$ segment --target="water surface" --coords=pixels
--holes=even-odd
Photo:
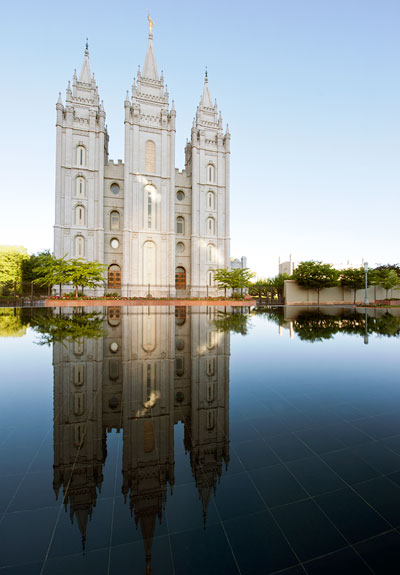
[[[126,308],[61,310],[0,310],[1,387],[0,391],[0,573],[171,574],[251,573],[314,574],[399,573],[400,453],[399,317],[382,311],[356,312],[349,310],[282,308],[268,313],[209,308]]]

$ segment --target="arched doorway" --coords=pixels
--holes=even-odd
[[[175,287],[177,290],[181,290],[186,289],[186,270],[182,267],[177,267],[175,273]]]
[[[121,270],[119,266],[115,264],[114,264],[109,267],[108,272],[108,288],[111,289],[120,289],[121,287]]]

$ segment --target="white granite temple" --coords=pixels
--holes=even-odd
[[[204,88],[185,150],[185,170],[175,169],[175,125],[176,113],[173,99],[171,105],[163,74],[158,73],[153,42],[153,23],[150,18],[148,42],[144,64],[125,99],[125,161],[116,163],[108,158],[109,137],[105,123],[105,112],[94,77],[90,71],[88,45],[85,51],[83,64],[79,77],[74,73],[72,84],[68,83],[65,106],[60,95],[57,103],[56,206],[54,234],[54,252],[56,257],[80,258],[105,264],[106,290],[127,295],[204,295],[208,289],[214,291],[213,270],[230,267],[229,201],[230,135],[228,126],[224,132],[221,113],[211,99],[207,75],[204,80]]]

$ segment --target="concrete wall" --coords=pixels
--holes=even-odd
[[[295,280],[286,280],[284,287],[284,296],[286,304],[290,304],[305,305],[318,303],[318,295],[316,290],[306,289],[298,285]],[[320,291],[319,303],[339,304],[353,304],[354,300],[354,294],[353,290],[337,286],[339,287],[325,288]],[[368,288],[368,296],[370,303],[379,300],[386,299],[386,290],[381,286],[372,286]],[[365,289],[357,290],[356,297],[356,303],[364,303]],[[400,298],[400,289],[389,290],[389,298]]]

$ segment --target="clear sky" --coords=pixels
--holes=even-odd
[[[144,2],[116,0],[112,2],[72,0],[66,2],[17,0],[3,4],[0,22],[1,76],[0,117],[0,244],[19,244],[33,252],[53,246],[56,99],[60,90],[64,101],[67,82],[82,64],[85,40],[88,35],[91,64],[105,108],[110,139],[110,158],[123,159],[123,101],[139,65],[143,65],[147,42],[147,7],[154,21],[154,39],[158,68],[163,70],[170,94],[175,101],[177,115],[176,166],[184,167],[183,149],[202,90],[204,70],[207,64],[211,96],[216,99],[231,133],[231,256],[248,256],[248,266],[262,276],[277,274],[278,259],[317,259],[335,263],[349,260],[358,266],[363,258],[373,263],[399,262],[400,178],[400,0],[280,0],[248,1],[204,0],[200,2],[148,0]]]

